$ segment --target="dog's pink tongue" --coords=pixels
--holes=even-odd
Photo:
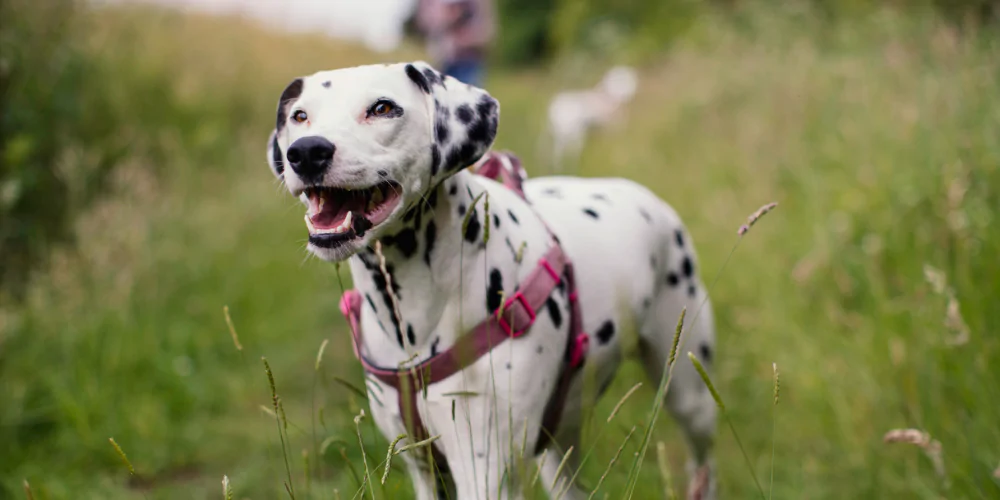
[[[316,229],[333,229],[341,225],[347,217],[348,212],[353,212],[357,215],[363,214],[366,201],[360,192],[354,191],[331,191],[323,190],[309,194],[309,207],[310,221]]]

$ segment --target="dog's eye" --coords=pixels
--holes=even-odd
[[[301,123],[305,122],[308,118],[308,116],[305,111],[301,110],[297,110],[292,116],[292,118],[296,123]]]
[[[368,114],[370,116],[383,116],[395,114],[398,114],[399,108],[393,102],[386,100],[379,100],[369,109]]]

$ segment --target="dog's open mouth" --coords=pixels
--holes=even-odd
[[[371,228],[385,221],[399,202],[401,189],[399,185],[390,181],[365,189],[350,189],[331,187],[314,187],[304,190],[308,200],[308,211],[304,218],[310,234],[310,243],[322,247],[329,248],[363,235]]]

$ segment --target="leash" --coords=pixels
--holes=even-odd
[[[339,307],[350,325],[354,353],[367,373],[397,391],[399,408],[412,443],[430,438],[417,410],[417,397],[431,385],[458,373],[479,360],[508,339],[516,339],[528,334],[537,317],[536,311],[541,310],[555,288],[565,279],[570,305],[570,327],[559,378],[546,405],[539,437],[534,453],[538,454],[547,447],[557,431],[573,377],[583,366],[590,339],[584,331],[572,264],[551,229],[553,244],[522,283],[521,288],[483,321],[458,339],[452,347],[410,368],[394,369],[380,367],[369,361],[361,352],[362,338],[361,323],[362,297],[356,289],[344,291]],[[519,161],[513,154],[490,152],[486,161],[480,164],[475,173],[498,181],[525,199],[522,186],[525,175]],[[448,462],[435,444],[431,444],[431,453],[436,463],[444,465]]]

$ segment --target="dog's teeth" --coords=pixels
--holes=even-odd
[[[311,222],[311,218],[309,214],[307,213],[304,218],[307,226],[308,231],[311,233],[315,233],[316,229],[315,228]]]
[[[384,198],[381,189],[376,188],[370,198],[368,206],[368,210],[372,211],[384,201]]]
[[[347,215],[343,223],[338,228],[338,232],[344,232],[352,228],[353,215],[353,211],[348,211]]]

